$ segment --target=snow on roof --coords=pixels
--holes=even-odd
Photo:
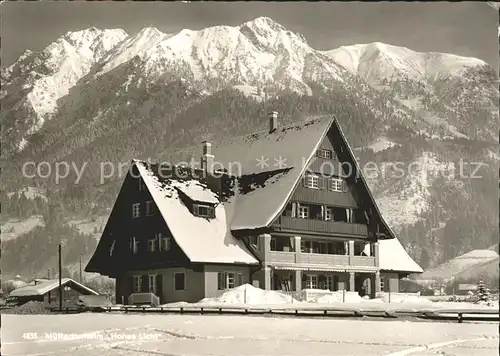
[[[170,185],[178,189],[192,200],[198,202],[204,202],[214,204],[220,203],[218,198],[216,194],[207,187],[202,184],[198,181],[192,180],[181,182],[173,180]]]
[[[186,190],[194,184],[203,184],[194,180],[161,179],[144,163],[140,161],[134,161],[145,183],[176,242],[191,262],[258,264],[258,260],[248,251],[243,242],[236,239],[231,233],[228,219],[231,215],[231,209],[221,204],[215,205],[215,219],[210,219],[194,216],[181,200],[177,189]]]
[[[379,240],[379,262],[381,270],[406,272],[417,273],[422,273],[423,270],[408,254],[397,238],[389,239]]]
[[[292,192],[327,132],[333,120],[331,116],[319,116],[309,120],[280,128],[271,133],[265,131],[236,138],[229,139],[213,146],[212,151],[215,157],[215,161],[225,167],[229,175],[238,177],[238,190],[230,203],[234,205],[234,216],[231,222],[231,230],[253,229],[268,226],[285,205]]]
[[[36,284],[32,284],[16,289],[11,292],[9,296],[13,297],[32,296],[43,295],[59,286],[59,279],[53,279],[51,280],[44,280],[43,282]],[[98,293],[91,289],[77,282],[70,278],[62,278],[61,284],[64,285],[69,283],[73,283],[83,289],[94,295],[98,295]]]

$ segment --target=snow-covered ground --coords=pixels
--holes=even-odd
[[[498,309],[498,301],[494,301],[490,306],[481,304],[468,303],[462,302],[433,302],[426,298],[411,294],[393,293],[392,298],[385,294],[383,297],[374,299],[364,299],[354,292],[347,292],[344,297],[342,291],[318,294],[318,298],[311,298],[312,302],[300,302],[291,295],[277,291],[268,291],[253,287],[254,286],[246,284],[226,291],[217,297],[203,299],[197,303],[176,302],[162,305],[162,307],[204,307],[208,308],[213,307],[250,307],[270,309],[295,309],[299,308],[316,309],[332,308],[368,310],[404,310],[411,311],[453,309]],[[306,290],[310,293],[314,292],[311,290]]]
[[[497,355],[498,341],[498,324],[472,324],[389,321],[372,321],[324,319],[282,318],[202,315],[126,315],[90,314],[72,315],[2,315],[2,355],[9,356],[23,355],[30,356],[58,355],[87,356],[157,355],[170,356],[203,356],[208,355],[227,356],[242,355],[263,356],[390,355],[394,356],[443,354],[450,355]],[[73,340],[61,340],[69,337],[74,333]]]

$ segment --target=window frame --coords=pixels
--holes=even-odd
[[[155,252],[156,250],[156,239],[149,239],[148,242],[148,252]]]
[[[140,203],[141,202],[132,204],[132,218],[139,218],[140,216]]]
[[[159,251],[162,252],[166,252],[171,250],[172,246],[171,241],[171,237],[167,236],[161,236],[161,233],[157,235],[157,237],[159,240]]]
[[[223,271],[225,272],[218,272],[217,277],[217,290],[220,291],[225,291],[225,290],[234,288],[243,284],[244,280],[244,278],[243,273],[233,272],[229,272]]]
[[[173,276],[174,281],[173,286],[174,291],[178,292],[181,291],[186,291],[186,273],[184,272],[175,272]],[[182,275],[183,277],[183,288],[178,288],[177,283],[177,277],[178,275]]]
[[[134,275],[133,278],[133,293],[141,293],[142,291],[142,275]]]
[[[149,293],[152,293],[156,295],[157,291],[157,274],[152,274],[148,275],[148,289]],[[153,279],[153,284],[152,282]]]
[[[309,219],[310,213],[310,211],[309,206],[304,205],[300,205],[298,208],[298,218],[303,219]],[[305,215],[304,213],[305,211]]]
[[[343,180],[339,178],[330,178],[328,181],[328,190],[329,190],[333,192],[343,192],[344,190],[344,180]]]
[[[305,184],[307,188],[312,189],[320,189],[320,181],[319,183],[320,178],[318,175],[312,174],[306,174],[305,181],[306,184]]]
[[[318,289],[318,275],[312,274],[307,274],[306,277],[306,289]],[[313,281],[313,280],[315,280],[314,284]],[[314,286],[315,283],[315,288]]]
[[[330,275],[326,275],[325,278],[324,289],[327,290],[334,291],[335,289],[335,280],[334,276]]]
[[[206,218],[215,218],[215,209],[213,206],[206,204],[193,204],[193,212],[195,216]],[[207,209],[207,214],[201,214],[200,212],[200,208],[205,209]]]
[[[332,150],[320,148],[317,152],[317,157],[324,159],[331,159],[333,158],[333,154]]]
[[[154,204],[153,200],[149,200],[147,201],[146,202],[146,216],[153,216],[154,214]]]

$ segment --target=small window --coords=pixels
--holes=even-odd
[[[298,210],[298,217],[304,219],[308,219],[309,217],[309,207],[307,206],[300,206]]]
[[[215,218],[215,211],[214,207],[208,205],[204,205],[194,204],[193,207],[194,213],[196,216],[210,218]]]
[[[185,273],[181,272],[174,274],[174,290],[177,291],[182,291],[186,290],[185,281]]]
[[[317,152],[317,157],[325,159],[332,159],[332,151],[327,149],[319,149]]]
[[[236,287],[237,282],[239,286],[243,284],[243,274],[237,274],[233,272],[219,272],[218,275],[218,290],[224,290],[234,288]],[[238,278],[238,281],[235,279]]]
[[[157,275],[149,275],[149,292],[155,294],[156,294],[157,279]]]
[[[324,289],[327,290],[333,291],[335,290],[334,285],[334,276],[326,276],[324,285]]]
[[[146,214],[147,216],[151,216],[154,215],[154,206],[153,201],[146,201]]]
[[[148,251],[150,252],[154,252],[156,249],[156,239],[151,239],[149,240],[148,241]]]
[[[140,215],[140,203],[135,203],[134,205],[133,203],[132,210],[133,210],[132,214],[133,218],[138,218]]]
[[[142,276],[134,276],[133,279],[133,292],[135,293],[139,293],[141,292],[142,280]]]
[[[341,192],[343,191],[343,180],[341,179],[335,178],[331,178],[329,181],[329,187],[328,187],[330,191]]]
[[[171,238],[169,237],[162,237],[160,232],[158,235],[157,233],[157,239],[159,239],[159,250],[162,251],[170,251],[171,249]]]
[[[325,220],[328,221],[332,221],[333,219],[333,212],[331,208],[326,208],[325,213]]]
[[[317,289],[318,287],[318,276],[316,275],[307,275],[306,280],[306,289]]]
[[[304,184],[307,188],[318,189],[319,189],[319,177],[315,175],[309,174],[304,177]]]

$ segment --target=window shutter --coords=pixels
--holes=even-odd
[[[342,190],[343,192],[347,192],[347,183],[344,181],[342,181]]]
[[[144,293],[149,291],[149,276],[147,275],[142,275],[141,278],[141,292]]]
[[[197,204],[194,204],[193,207],[193,212],[195,215],[199,215],[199,211],[198,207],[199,208]]]
[[[321,208],[321,220],[325,220],[325,206],[322,205]]]
[[[307,181],[307,175],[304,175],[302,179],[302,184],[305,188],[306,187],[308,186]]]
[[[319,177],[318,180],[318,185],[319,189],[323,190],[324,188],[325,190],[325,178]]]
[[[296,205],[296,217],[300,217],[300,203],[297,202]]]
[[[298,205],[294,202],[292,202],[292,208],[291,217],[296,217],[297,215],[297,206],[295,205]]]

